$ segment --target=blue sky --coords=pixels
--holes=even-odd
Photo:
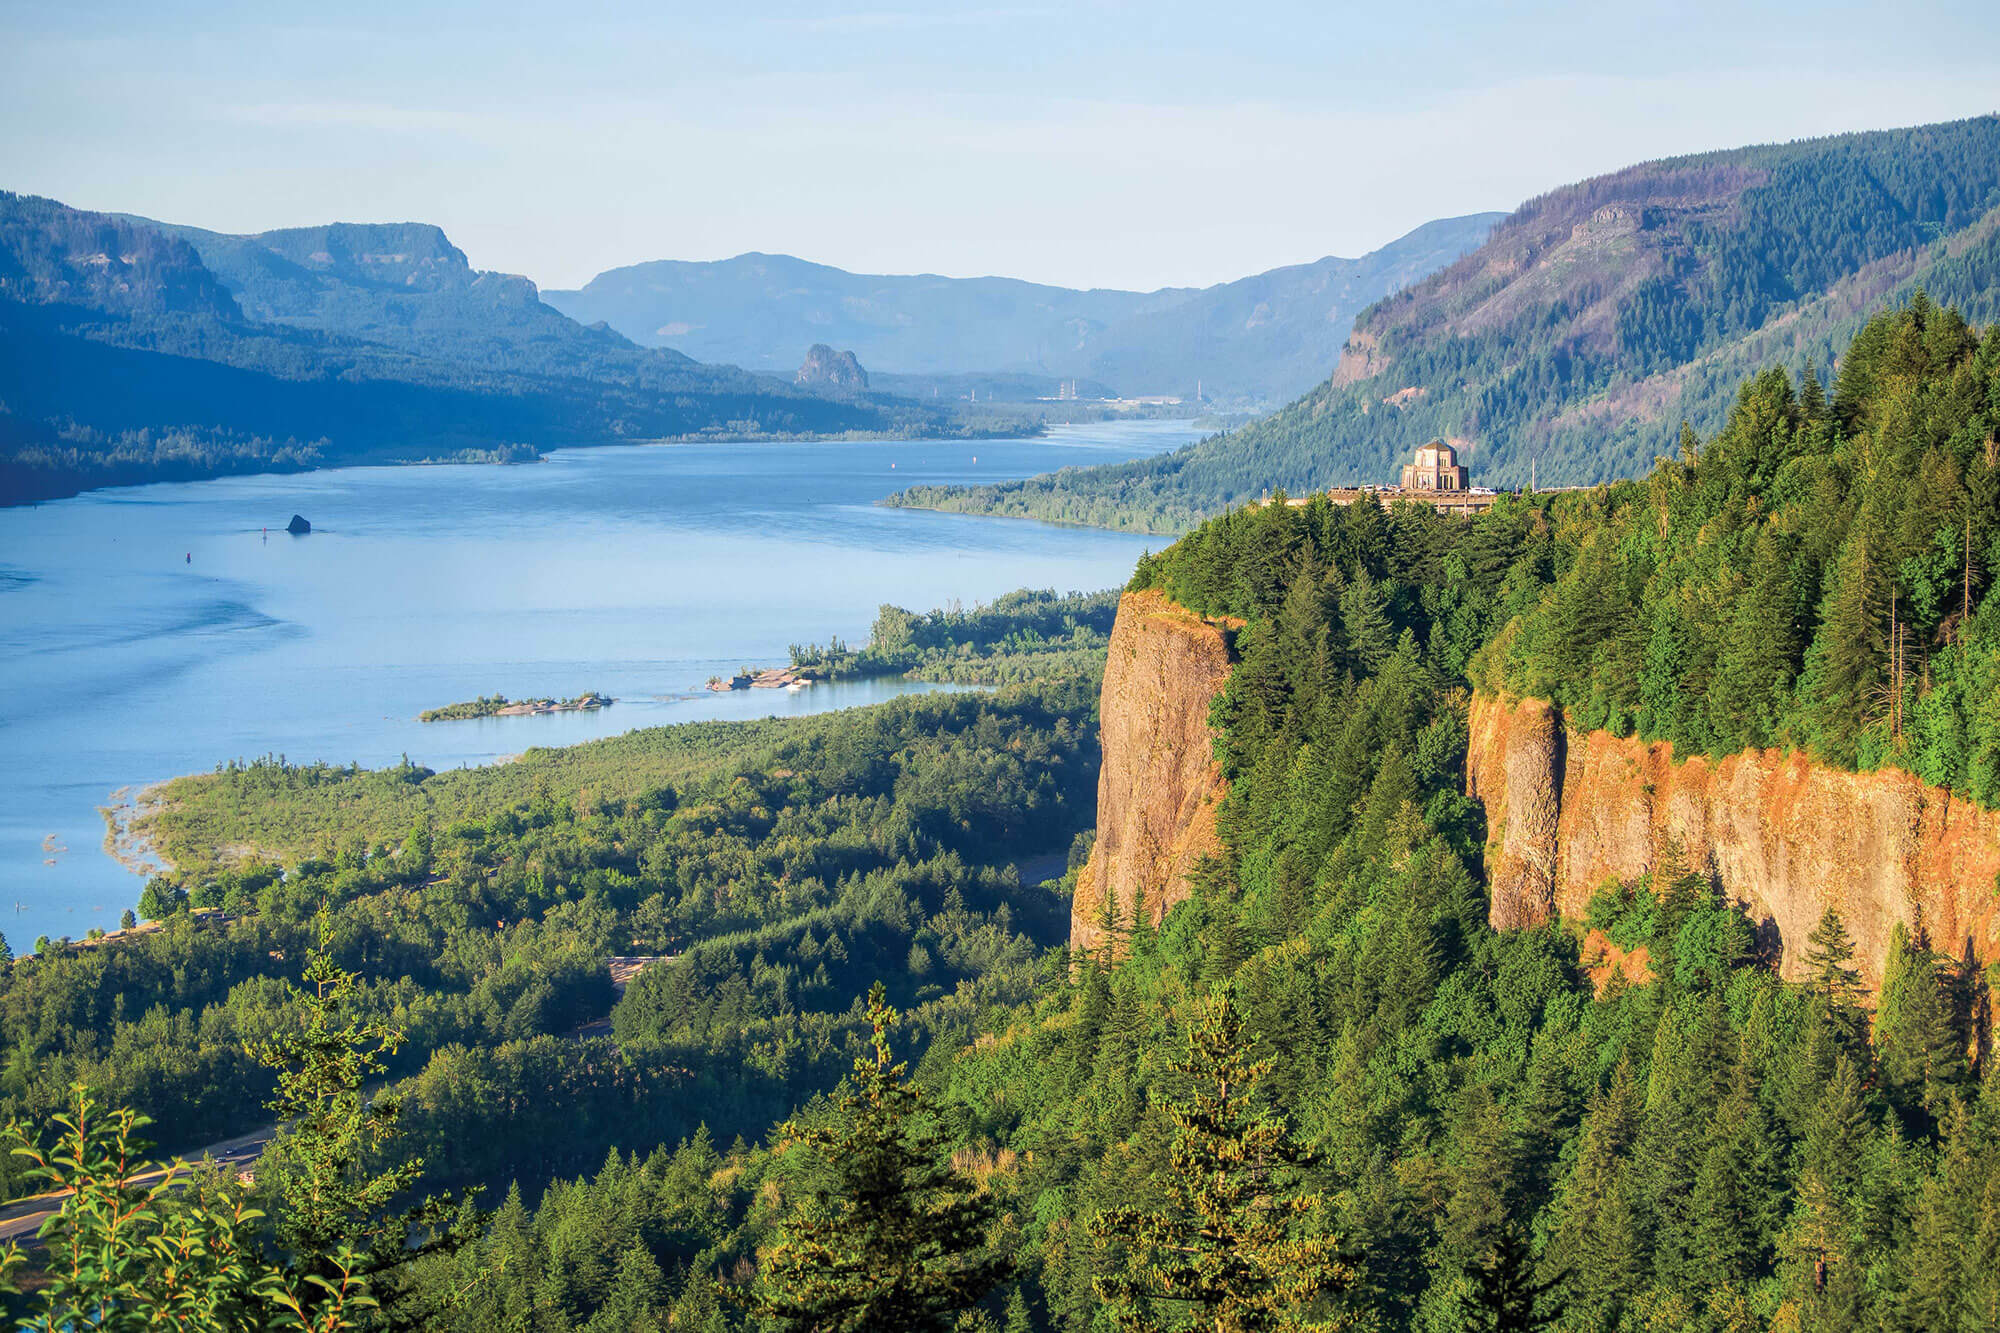
[[[1203,284],[1324,255],[1362,253],[1433,217],[1504,208],[1567,181],[1661,155],[2000,110],[2000,4],[1263,4],[756,4],[431,3],[205,4],[0,0],[0,187],[235,232],[334,219],[438,222],[477,264],[568,287],[619,263],[779,250],[861,271],[1003,274],[1084,287]]]

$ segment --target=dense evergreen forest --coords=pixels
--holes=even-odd
[[[993,685],[1057,674],[1079,673],[1092,678],[1100,677],[1117,609],[1116,592],[1058,594],[1053,590],[1021,589],[969,610],[957,605],[919,615],[894,605],[881,606],[868,643],[857,651],[839,642],[791,646],[790,660],[795,668],[826,677],[897,675],[912,679]]]
[[[1981,323],[2000,311],[2000,116],[1722,152],[1650,163],[1566,187],[1521,206],[1469,257],[1363,311],[1333,378],[1283,410],[1242,429],[1154,458],[977,488],[926,488],[903,493],[905,504],[1174,533],[1270,490],[1389,482],[1416,447],[1439,435],[1458,443],[1478,485],[1506,488],[1528,483],[1597,483],[1646,474],[1656,456],[1671,454],[1682,421],[1706,436],[1721,428],[1741,382],[1766,367],[1828,367],[1876,308],[1922,289]]]
[[[265,760],[178,782],[160,839],[181,870],[148,886],[140,913],[164,928],[85,945],[44,944],[0,975],[0,1106],[41,1123],[79,1080],[155,1118],[167,1148],[191,1148],[262,1124],[270,1086],[244,1050],[284,1024],[287,979],[316,937],[315,912],[331,905],[330,957],[357,975],[356,1011],[407,1033],[391,1072],[411,1077],[407,1126],[452,1179],[540,1179],[601,1159],[607,1144],[670,1141],[704,1120],[719,1132],[757,1134],[807,1090],[824,1085],[855,1025],[854,997],[885,975],[920,1025],[957,1023],[986,989],[1032,987],[1042,949],[1062,935],[1068,904],[1054,892],[1020,887],[1011,863],[1022,855],[1065,851],[1092,811],[1096,766],[1089,685],[1074,677],[1009,690],[918,696],[874,709],[759,725],[707,724],[638,733],[489,768],[435,774],[413,766],[371,771]],[[604,963],[610,955],[672,958],[641,973],[617,1004]],[[576,1029],[609,1014],[625,1056]],[[195,847],[256,847],[222,866]],[[546,1121],[508,1124],[531,1107]]]
[[[1157,930],[1109,906],[1114,948],[1086,958],[1041,948],[1059,929],[997,864],[1034,834],[1054,843],[1088,818],[1090,680],[1074,676],[745,732],[606,742],[624,750],[556,752],[479,775],[233,768],[185,804],[190,843],[286,848],[290,872],[205,870],[172,887],[255,913],[219,932],[184,923],[137,946],[13,963],[7,1011],[55,1017],[7,1021],[8,1077],[54,1105],[53,1043],[15,1059],[19,1032],[104,1033],[115,987],[80,978],[112,956],[244,937],[260,979],[253,1040],[291,1030],[280,978],[305,965],[363,973],[355,1011],[440,1049],[407,1088],[381,1167],[419,1155],[439,1180],[494,1183],[491,1213],[435,1211],[411,1252],[274,1243],[254,1252],[275,1309],[307,1271],[328,1277],[307,1314],[445,1328],[1266,1328],[1956,1331],[1993,1327],[2000,1293],[2000,1081],[1988,1076],[1989,979],[1919,932],[1899,932],[1877,995],[1865,992],[1844,923],[1831,911],[1795,949],[1804,979],[1788,983],[1727,885],[1675,864],[1599,895],[1590,924],[1646,963],[1610,969],[1583,955],[1580,922],[1495,933],[1480,878],[1484,815],[1463,792],[1471,688],[1545,691],[1575,715],[1712,753],[1763,743],[1802,746],[1834,765],[1907,764],[1992,805],[1995,560],[2000,560],[2000,337],[1978,338],[1955,312],[1918,300],[1867,323],[1831,388],[1778,371],[1745,383],[1725,427],[1636,483],[1551,497],[1511,497],[1475,520],[1414,506],[1279,504],[1231,511],[1140,566],[1132,582],[1231,623],[1236,667],[1216,706],[1223,848]],[[680,955],[641,974],[613,1013],[614,1043],[544,1036],[592,1007],[551,982],[512,1041],[502,982],[423,986],[441,937],[470,962],[538,941],[583,960],[618,946]],[[282,1156],[259,1203],[302,1237]],[[336,1277],[365,1270],[380,1313],[339,1303]],[[322,899],[337,903],[321,963],[309,919]]]
[[[1807,749],[1829,764],[1867,769],[1890,762],[1990,807],[2000,807],[2000,607],[1981,600],[2000,561],[2000,337],[1979,338],[1956,312],[1919,297],[1898,314],[1872,320],[1848,349],[1830,396],[1814,377],[1797,386],[1782,370],[1761,374],[1744,389],[1726,428],[1704,446],[1690,439],[1646,480],[1577,495],[1550,509],[1551,536],[1565,562],[1549,593],[1491,646],[1472,672],[1497,688],[1558,700],[1579,724],[1673,742],[1677,752],[1719,755],[1774,745]]]

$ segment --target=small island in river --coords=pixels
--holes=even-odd
[[[722,691],[752,689],[779,689],[800,690],[808,687],[813,683],[814,675],[792,668],[774,668],[756,671],[744,666],[734,677],[712,676],[706,684],[710,691]]]
[[[428,710],[420,714],[420,720],[426,722],[472,719],[495,716],[524,716],[579,711],[590,711],[610,706],[615,700],[596,691],[588,691],[572,699],[560,700],[549,698],[510,701],[505,695],[483,696],[477,699]]]

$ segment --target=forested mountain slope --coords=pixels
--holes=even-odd
[[[676,348],[690,355],[778,373],[790,372],[814,341],[851,348],[869,368],[889,373],[937,373],[1034,368],[1052,341],[1073,339],[1088,329],[1103,327],[1151,306],[1172,306],[1191,294],[1185,288],[1142,293],[1110,289],[1076,290],[999,277],[958,279],[941,276],[858,274],[787,255],[751,253],[711,262],[660,260],[609,270],[576,291],[550,290],[547,301],[580,321],[602,321],[643,345]]]
[[[1563,188],[1517,209],[1472,255],[1362,312],[1333,377],[1271,418],[1161,458],[968,491],[911,495],[912,502],[979,512],[1021,513],[1169,532],[1279,486],[1294,493],[1327,485],[1388,481],[1414,448],[1439,435],[1457,444],[1477,486],[1594,482],[1643,474],[1672,445],[1684,419],[1704,434],[1719,428],[1739,381],[1766,365],[1829,367],[1867,314],[1922,287],[1978,324],[2000,308],[2000,116],[1961,122],[1751,148],[1650,163]]]
[[[475,273],[433,227],[324,228],[251,239],[194,232],[217,260],[214,269],[185,237],[144,221],[74,210],[47,199],[0,195],[0,503],[64,494],[88,486],[374,459],[526,454],[550,445],[678,436],[708,431],[760,434],[958,429],[934,411],[891,399],[835,402],[728,367],[701,367],[671,352],[638,348],[606,330],[587,330],[539,302],[525,280]]]
[[[1025,1161],[995,1178],[1031,1241],[1036,1305],[1055,1329],[1089,1328],[1103,1282],[1129,1270],[1116,1246],[1078,1244],[1136,1195],[1166,1196],[1176,1172],[1159,1147],[1190,1103],[1182,1062],[1204,995],[1224,990],[1241,1011],[1248,1057],[1267,1064],[1256,1097],[1313,1151],[1314,1228],[1352,1257],[1352,1285],[1307,1307],[1389,1329],[1972,1330],[2000,1292],[1993,1271],[1965,1258],[1967,1236],[2000,1241],[1994,1171],[2000,1128],[1987,1039],[1991,982],[1969,940],[1928,933],[1943,921],[1898,921],[1882,958],[1860,958],[1844,917],[1902,906],[1852,902],[1781,942],[1790,977],[1725,871],[1661,854],[1652,873],[1603,885],[1585,921],[1495,931],[1479,870],[1491,816],[1465,789],[1469,687],[1553,694],[1576,719],[1673,740],[1681,756],[1765,744],[1796,745],[1827,770],[1897,763],[1991,807],[2000,734],[1992,677],[2000,661],[2000,599],[1991,594],[2000,530],[2000,337],[1974,341],[1956,315],[1922,304],[1868,324],[1830,398],[1775,371],[1749,384],[1720,435],[1642,481],[1533,502],[1511,499],[1471,521],[1412,506],[1267,506],[1233,511],[1143,564],[1133,584],[1234,630],[1235,667],[1211,713],[1226,791],[1215,822],[1223,846],[1161,922],[1122,903],[1077,905],[1112,935],[1071,991],[1001,1020],[943,1076],[977,1131]],[[2000,888],[1981,880],[1957,888],[1991,905]]]
[[[998,278],[862,275],[781,255],[748,254],[712,263],[661,261],[607,271],[579,290],[546,292],[548,302],[582,320],[603,320],[643,345],[676,347],[694,356],[762,369],[788,370],[814,341],[852,348],[871,370],[895,374],[1018,372],[1093,380],[1128,396],[1166,394],[1230,405],[1287,400],[1330,371],[1354,314],[1372,301],[1435,271],[1478,245],[1500,214],[1436,220],[1359,259],[1329,257],[1202,289],[1168,288],[1146,294],[1106,289],[1074,290]]]
[[[1973,942],[1900,917],[1880,960],[1859,955],[1842,906],[1774,942],[1719,868],[1662,849],[1649,872],[1603,884],[1583,920],[1499,929],[1483,860],[1496,817],[1467,786],[1472,694],[1536,693],[1577,722],[1711,756],[1771,744],[1829,771],[1899,765],[1970,803],[1998,805],[2000,606],[2000,342],[1926,300],[1868,322],[1830,390],[1775,369],[1744,385],[1723,429],[1636,482],[1501,502],[1474,519],[1370,500],[1238,508],[1140,564],[1128,600],[1184,640],[1220,698],[1143,697],[1176,670],[1168,653],[1139,651],[1108,700],[1139,724],[1171,714],[1217,764],[1212,834],[1165,913],[1105,902],[1088,952],[1033,951],[1062,928],[996,861],[1077,826],[1094,769],[1088,682],[1073,675],[805,720],[657,731],[460,774],[247,765],[184,782],[165,826],[178,848],[264,846],[287,861],[219,871],[181,850],[182,878],[152,891],[245,910],[239,921],[36,955],[0,972],[1,1094],[34,1116],[80,1074],[147,1106],[189,1097],[227,1123],[256,1113],[243,1037],[298,1025],[284,991],[318,902],[338,904],[337,963],[365,978],[351,1014],[404,1027],[420,1060],[390,1154],[420,1153],[443,1179],[522,1179],[492,1216],[374,1278],[371,1291],[427,1329],[754,1328],[745,1306],[792,1286],[850,1302],[908,1300],[913,1267],[932,1280],[931,1324],[1088,1333],[1147,1306],[1170,1326],[1304,1323],[1425,1333],[1494,1328],[1732,1333],[1974,1333],[2000,1298],[2000,1085],[1990,1055],[1993,982]],[[1031,649],[1053,601],[1027,598],[977,618],[885,615],[870,656],[902,659],[922,639]],[[614,1042],[556,1036],[609,1001],[599,959],[624,949],[680,956],[642,972],[613,1013]],[[856,992],[875,976],[913,1012],[874,1052]],[[1163,1267],[1200,1263],[1206,1285],[1148,1298]],[[940,1193],[978,1201],[964,1225],[926,1227]],[[1171,831],[1128,820],[1135,866]],[[724,1139],[791,1104],[796,1118],[722,1150]],[[540,1187],[613,1147],[597,1174]]]

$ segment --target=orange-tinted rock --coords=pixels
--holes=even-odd
[[[1586,932],[1580,951],[1580,959],[1596,990],[1601,994],[1615,976],[1632,986],[1648,984],[1653,978],[1648,948],[1642,944],[1628,952],[1607,937],[1603,932],[1594,929]]]
[[[1828,906],[1840,912],[1857,946],[1857,960],[1871,985],[1879,981],[1895,923],[1925,926],[1936,948],[1985,962],[2000,959],[2000,817],[1893,768],[1863,775],[1827,768],[1798,753],[1755,750],[1717,761],[1699,756],[1676,762],[1668,745],[1621,738],[1602,731],[1566,735],[1559,713],[1543,700],[1509,702],[1481,695],[1472,706],[1467,789],[1487,807],[1491,921],[1501,929],[1536,924],[1557,915],[1581,920],[1593,893],[1609,880],[1631,880],[1656,868],[1670,843],[1679,842],[1684,863],[1713,877],[1781,945],[1783,972],[1798,976],[1807,936]]]
[[[1118,922],[1129,925],[1140,911],[1153,925],[1189,893],[1188,875],[1201,858],[1219,849],[1214,808],[1226,789],[1214,756],[1208,713],[1232,666],[1223,629],[1175,605],[1160,592],[1127,593],[1121,600],[1109,648],[1100,709],[1103,757],[1098,797],[1097,840],[1076,885],[1070,938],[1073,949],[1092,950],[1106,944],[1107,898]]]

